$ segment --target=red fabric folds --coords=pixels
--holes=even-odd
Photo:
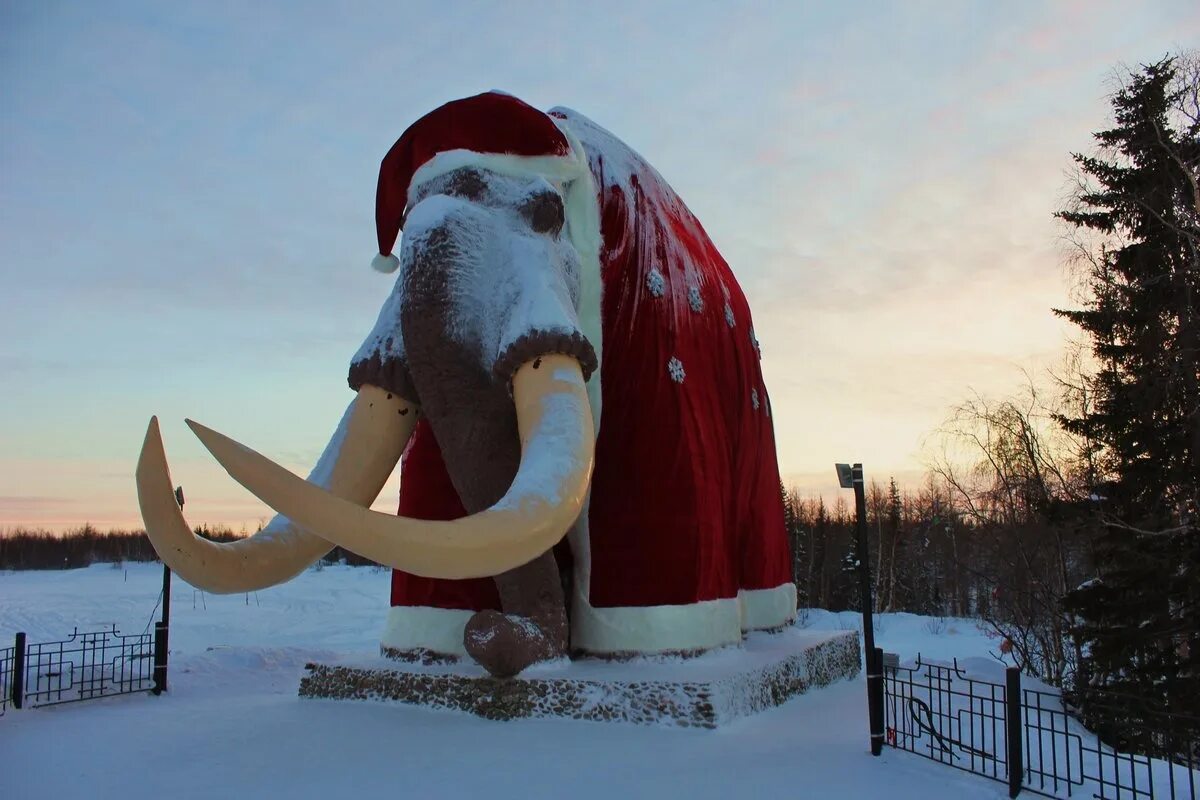
[[[450,479],[431,429],[427,422],[423,419],[418,421],[402,459],[402,480],[398,514],[412,518],[431,520],[451,520],[465,516],[465,511]],[[391,593],[391,606],[427,606],[439,608],[475,610],[500,609],[498,592],[493,579],[442,580],[426,578],[393,569]]]
[[[622,142],[582,117],[558,111],[583,141],[600,196],[602,231],[603,409],[590,508],[591,604],[598,607],[684,604],[736,596],[739,589],[775,588],[791,580],[772,425],[749,308],[734,276],[697,219],[657,172]]]

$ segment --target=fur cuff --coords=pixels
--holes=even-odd
[[[502,381],[511,381],[513,375],[521,365],[539,356],[551,354],[561,354],[575,358],[580,364],[582,375],[585,381],[589,380],[598,363],[594,349],[586,337],[577,331],[568,333],[534,330],[523,335],[508,346],[493,365],[493,374]]]

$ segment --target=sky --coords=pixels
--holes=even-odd
[[[1049,310],[1075,305],[1060,227],[1051,216],[1066,197],[1070,153],[1091,148],[1091,133],[1106,124],[1113,67],[1152,61],[1200,43],[1200,3],[1182,2],[705,3],[687,2],[74,3],[0,1],[0,528],[138,527],[133,469],[149,417],[159,414],[174,481],[185,486],[189,522],[254,527],[271,513],[224,474],[184,426],[183,417],[198,419],[306,475],[351,398],[345,372],[395,279],[375,273],[374,194],[379,160],[410,122],[448,100],[499,88],[542,108],[563,105],[579,110],[629,143],[665,176],[704,225],[738,277],[752,309],[774,416],[781,474],[804,494],[836,495],[835,461],[863,461],[868,477],[915,487],[930,455],[930,437],[956,404],[974,393],[1000,397],[1059,362],[1072,331]],[[375,506],[395,510],[394,480]]]

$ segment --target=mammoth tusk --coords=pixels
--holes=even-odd
[[[331,549],[333,544],[299,527],[285,517],[277,516],[265,529],[249,538],[230,543],[217,543],[194,535],[176,502],[157,418],[150,421],[137,466],[136,479],[140,507],[147,533],[160,557],[169,567],[194,586],[214,593],[235,593],[267,588],[292,578]],[[310,477],[347,503],[365,506],[373,502],[388,479],[405,446],[415,424],[416,412],[408,403],[376,387],[364,386],[349,406],[339,426]]]
[[[422,521],[378,513],[346,501],[299,478],[261,455],[216,432],[194,424],[192,428],[214,456],[237,481],[277,511],[329,541],[382,564],[422,576],[449,579],[493,576],[527,563],[553,547],[566,533],[582,509],[592,472],[595,436],[584,382],[578,362],[566,355],[547,355],[526,363],[513,376],[513,395],[521,443],[521,460],[518,472],[505,496],[487,510],[453,521]]]

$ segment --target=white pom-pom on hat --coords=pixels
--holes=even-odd
[[[371,264],[372,268],[380,273],[389,274],[394,272],[399,268],[400,263],[397,257],[393,254],[384,255],[378,254],[373,257]]]

